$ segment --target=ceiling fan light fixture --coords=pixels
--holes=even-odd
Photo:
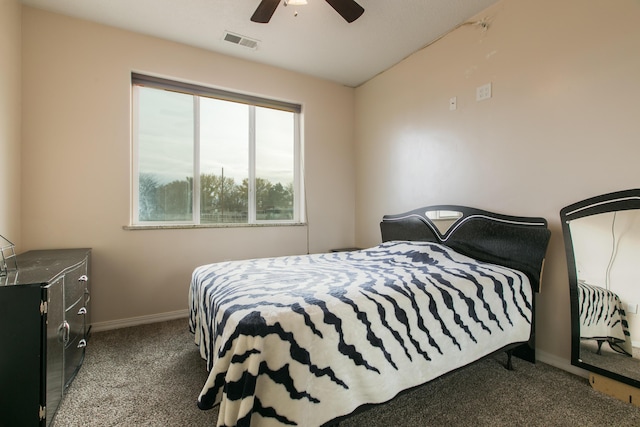
[[[353,22],[363,14],[364,10],[355,0],[324,0],[349,23]],[[262,23],[268,23],[279,5],[280,5],[281,0],[261,0],[253,15],[251,17],[251,22]],[[303,5],[307,4],[307,0],[284,0],[284,6],[291,5]],[[297,10],[293,15],[297,17]]]
[[[284,0],[284,6],[292,5],[293,6],[302,5],[306,5],[307,4],[307,0]]]

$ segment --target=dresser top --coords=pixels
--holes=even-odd
[[[76,248],[72,249],[63,249],[33,250],[17,255],[16,259],[18,267],[18,271],[9,271],[7,277],[0,278],[0,286],[8,286],[34,284],[46,284],[57,278],[60,274],[84,261],[90,253],[91,249],[87,248]]]

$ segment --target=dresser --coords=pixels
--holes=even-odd
[[[82,365],[90,327],[90,267],[91,249],[73,249],[39,250],[26,252],[17,256],[18,271],[10,271],[6,277],[0,277],[0,427],[11,426],[49,426],[67,388]]]

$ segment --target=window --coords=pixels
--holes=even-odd
[[[132,225],[181,225],[297,223],[301,221],[302,209],[301,199],[302,187],[300,169],[300,105],[271,100],[152,77],[132,74],[134,163]]]

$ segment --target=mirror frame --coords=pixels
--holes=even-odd
[[[580,336],[577,268],[569,224],[570,221],[588,216],[617,211],[640,209],[640,189],[630,189],[596,196],[567,206],[560,211],[560,216],[563,233],[569,279],[571,314],[571,364],[578,367],[635,387],[640,388],[640,381],[584,362],[580,358]]]

